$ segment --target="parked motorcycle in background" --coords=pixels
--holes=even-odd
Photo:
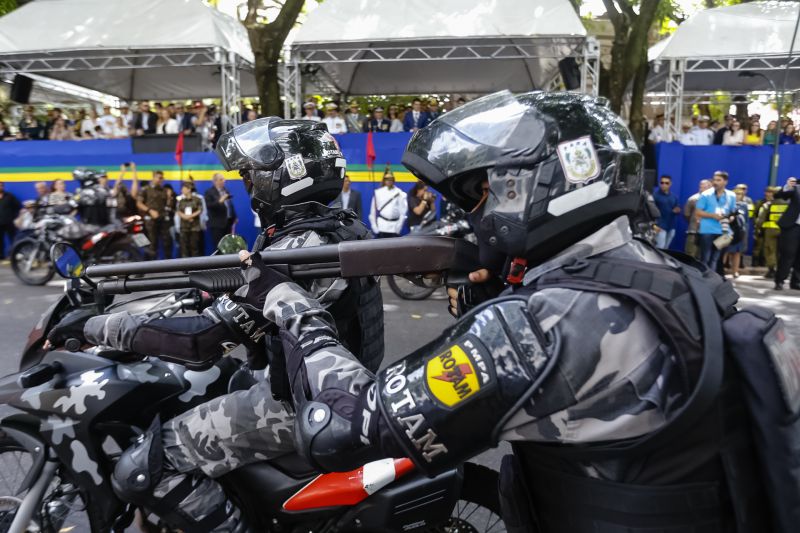
[[[51,280],[55,273],[49,255],[49,250],[54,243],[64,241],[74,245],[81,252],[83,260],[88,264],[129,262],[144,260],[149,240],[145,234],[142,218],[138,215],[127,218],[119,222],[100,227],[79,222],[69,214],[50,212],[43,215],[32,223],[32,227],[15,241],[10,252],[11,267],[16,276],[24,283],[30,285],[42,285]]]
[[[437,221],[433,211],[429,212],[419,225],[409,235],[428,235],[461,238],[476,244],[476,239],[464,211],[452,204],[447,203],[443,210],[443,216]],[[426,299],[432,295],[438,287],[434,280],[429,280],[421,276],[404,276],[395,275],[386,277],[389,287],[399,297],[406,300],[421,300]]]

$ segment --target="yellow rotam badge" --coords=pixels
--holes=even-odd
[[[426,379],[428,387],[435,398],[446,406],[452,407],[465,400],[480,390],[480,382],[472,360],[459,345],[453,345],[449,349],[428,361],[426,367]]]

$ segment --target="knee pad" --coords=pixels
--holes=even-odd
[[[152,490],[162,478],[164,457],[162,443],[160,418],[156,417],[146,432],[140,435],[134,444],[123,452],[115,467],[111,480],[112,487],[117,496],[124,501],[130,503],[140,504],[152,494]]]

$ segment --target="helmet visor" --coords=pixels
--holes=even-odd
[[[283,161],[283,153],[280,147],[273,142],[270,130],[274,118],[269,117],[251,121],[223,134],[217,144],[216,153],[226,170],[272,170],[278,167]]]
[[[403,157],[403,163],[417,176],[467,211],[471,210],[480,198],[480,182],[487,177],[485,172],[480,171],[513,157],[517,165],[524,159],[526,164],[534,164],[541,156],[539,149],[546,131],[546,126],[540,115],[534,110],[518,101],[516,97],[506,90],[480,98],[445,114],[417,133],[412,138]]]

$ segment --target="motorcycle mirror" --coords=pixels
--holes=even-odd
[[[78,251],[70,244],[63,242],[58,242],[53,244],[50,250],[50,257],[57,273],[62,277],[66,279],[78,279],[84,274],[85,266]]]
[[[246,251],[248,248],[246,241],[240,235],[232,234],[227,234],[221,238],[217,246],[217,248],[221,254],[236,254],[240,251]]]

